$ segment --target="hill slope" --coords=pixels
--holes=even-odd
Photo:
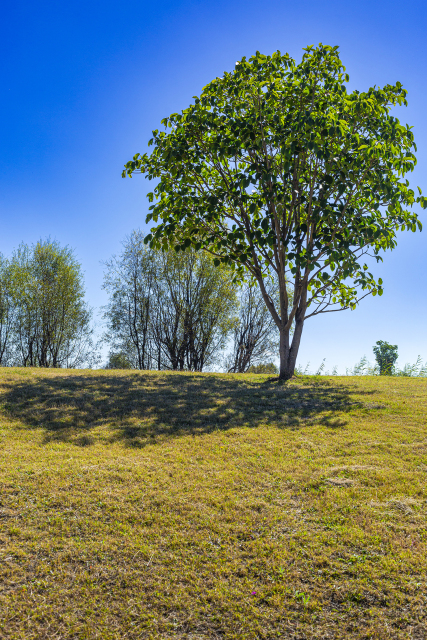
[[[427,381],[422,379],[305,377],[280,387],[265,376],[178,373],[1,369],[0,374],[0,502],[0,638],[116,639],[177,638],[199,639],[344,638],[427,638],[427,559]]]

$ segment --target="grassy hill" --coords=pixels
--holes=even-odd
[[[280,387],[266,376],[17,369],[1,369],[0,374],[0,569],[0,638],[21,639],[193,639],[427,638],[427,380],[374,377],[303,377]]]

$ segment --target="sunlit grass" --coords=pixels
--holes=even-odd
[[[14,369],[0,369],[1,532],[0,638],[32,639],[259,638],[427,638],[427,380],[420,378],[359,377],[301,377],[281,387],[263,375],[194,374]]]

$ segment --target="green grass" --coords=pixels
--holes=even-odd
[[[427,638],[427,380],[414,378],[360,377],[302,377],[280,387],[266,376],[17,369],[1,369],[0,374],[0,569],[0,637],[10,639],[193,639]]]

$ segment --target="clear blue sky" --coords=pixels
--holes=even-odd
[[[1,252],[7,255],[22,241],[29,243],[48,236],[72,247],[84,267],[88,301],[98,309],[104,302],[101,261],[120,250],[120,240],[135,227],[145,229],[148,183],[140,176],[122,181],[121,167],[136,152],[144,152],[152,129],[159,127],[161,118],[186,107],[206,83],[226,70],[232,70],[236,61],[259,50],[267,54],[279,49],[299,60],[304,46],[320,43],[338,45],[353,88],[363,89],[399,80],[408,91],[409,106],[395,113],[404,122],[413,125],[418,148],[418,168],[410,179],[413,186],[420,185],[427,196],[426,44],[427,9],[424,2],[346,1],[193,1],[124,3],[107,1],[18,2],[3,4],[0,31],[1,98],[0,160]],[[346,311],[309,320],[305,326],[299,361],[317,366],[325,356],[327,368],[336,364],[341,372],[365,354],[372,359],[372,345],[381,338],[399,346],[400,362],[414,360],[419,353],[427,360],[426,214],[421,215],[426,229],[422,234],[402,233],[397,250],[387,254],[378,270],[385,283],[385,296],[364,301],[356,312]]]

